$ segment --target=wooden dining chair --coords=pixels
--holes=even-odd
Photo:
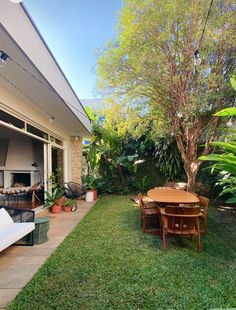
[[[201,216],[200,218],[203,222],[203,230],[200,231],[205,234],[207,231],[207,215],[209,203],[209,199],[206,197],[202,196],[198,196],[200,202]]]
[[[141,209],[141,223],[142,231],[145,233],[151,232],[154,233],[154,230],[156,231],[156,229],[150,229],[147,228],[147,223],[150,218],[157,220],[160,224],[160,211],[158,207],[156,202],[152,201],[145,201],[143,198],[143,197],[142,193],[139,193],[138,196],[139,201]]]
[[[187,183],[183,182],[166,182],[164,185],[164,187],[168,187],[173,189],[182,190],[186,190],[187,188]]]
[[[182,206],[184,207],[176,206],[171,206],[169,205],[165,207],[165,210],[161,210],[162,230],[163,249],[165,252],[167,243],[166,240],[168,235],[175,236],[184,236],[188,237],[197,236],[198,240],[198,252],[201,253],[200,230],[199,218],[201,214],[199,206]]]

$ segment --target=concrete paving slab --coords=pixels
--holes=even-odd
[[[6,305],[12,301],[10,300],[13,300],[20,291],[22,289],[1,289],[0,292],[0,310],[1,310],[5,309]]]
[[[20,289],[24,287],[31,279],[35,273],[39,268],[42,264],[36,264],[34,265],[11,265],[1,272],[0,283],[0,289]]]

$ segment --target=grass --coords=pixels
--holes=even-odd
[[[142,233],[140,229],[140,213],[139,208],[134,206],[126,196],[108,196],[100,199],[95,206],[59,247],[41,268],[32,280],[15,299],[8,309],[94,309],[199,309],[228,308],[236,307],[236,225],[236,214],[220,213],[212,207],[209,219],[209,233],[202,238],[203,250],[201,254],[197,253],[195,240],[181,240],[169,239],[167,252],[163,253],[161,249],[162,243],[158,236]]]

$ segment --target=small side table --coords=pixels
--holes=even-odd
[[[37,217],[39,218],[35,218],[35,222],[34,239],[34,244],[38,244],[46,242],[48,239],[47,233],[49,228],[49,218],[47,217]]]

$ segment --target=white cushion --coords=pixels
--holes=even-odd
[[[4,208],[1,208],[0,211],[0,229],[9,225],[13,223],[13,221],[11,217],[8,213]]]
[[[32,222],[28,222],[26,223],[14,223],[3,228],[1,228],[0,233],[0,251],[4,250],[6,248],[22,238],[28,234],[35,229],[35,224]]]

